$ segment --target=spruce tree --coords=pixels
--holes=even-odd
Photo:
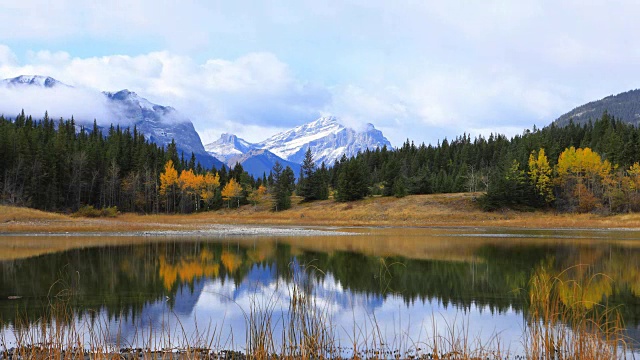
[[[317,195],[318,186],[316,176],[316,167],[310,147],[309,147],[305,153],[305,155],[301,169],[301,175],[299,179],[298,195],[302,197],[304,201],[311,201],[319,199]]]

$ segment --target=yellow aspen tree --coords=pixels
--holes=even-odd
[[[555,199],[553,194],[552,171],[543,148],[541,148],[538,152],[534,151],[531,152],[528,163],[529,169],[528,174],[539,195],[543,197],[545,203],[550,204]]]
[[[164,168],[164,172],[160,174],[160,195],[167,195],[167,205],[166,210],[169,211],[169,197],[172,197],[173,201],[173,208],[175,208],[175,197],[176,187],[178,184],[178,174],[175,168],[172,160],[168,160]]]
[[[574,170],[576,167],[577,162],[576,149],[572,145],[572,147],[565,149],[559,156],[557,165],[556,169],[558,176],[557,180],[561,184],[566,184],[570,179],[574,177]]]
[[[202,189],[204,186],[204,175],[200,174],[194,176],[193,181],[193,196],[195,200],[195,209],[197,212],[200,208],[201,197]]]
[[[230,203],[233,198],[237,198],[238,204],[238,208],[239,206],[240,196],[242,192],[242,188],[240,184],[235,181],[236,180],[232,178],[225,186],[222,191],[222,198],[228,201],[228,207],[230,207]]]
[[[197,212],[198,208],[196,196],[197,177],[191,169],[181,171],[178,181],[182,194],[190,199],[195,203],[195,208]]]
[[[202,177],[202,181],[199,188],[200,196],[201,198],[207,206],[210,206],[213,200],[215,195],[215,191],[220,185],[220,178],[218,174],[214,174],[209,172]]]
[[[627,172],[630,179],[630,185],[632,190],[636,192],[640,192],[640,163],[636,162],[629,168]]]
[[[624,177],[625,181],[624,184],[627,186],[629,194],[629,206],[630,210],[635,211],[640,211],[640,163],[636,162],[627,170],[627,176]]]
[[[258,188],[253,190],[249,196],[249,201],[251,201],[254,205],[255,207],[258,203],[262,203],[266,199],[267,195],[267,189],[264,185],[260,185]]]
[[[611,175],[612,167],[608,160],[602,161],[600,155],[594,152],[589,147],[584,149],[571,147],[562,152],[559,157],[556,169],[558,174],[558,178],[559,184],[563,185],[565,190],[565,194],[576,197],[578,201],[578,205],[581,210],[592,209],[601,205],[594,203],[593,199],[603,195],[607,190],[606,186],[613,182],[607,181]]]

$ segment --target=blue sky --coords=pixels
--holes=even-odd
[[[190,117],[205,143],[215,139],[223,132],[231,132],[256,142],[276,132],[330,114],[355,127],[370,122],[383,131],[395,146],[407,139],[428,143],[467,132],[473,135],[497,132],[513,135],[535,124],[542,127],[573,107],[612,94],[637,88],[640,72],[639,3],[635,1],[380,1],[376,0],[310,1],[91,1],[75,0],[41,1],[0,2],[0,78],[31,74],[49,75],[71,85],[98,90],[130,89],[154,102],[173,106]]]

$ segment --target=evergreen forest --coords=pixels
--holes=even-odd
[[[336,201],[353,201],[369,196],[403,196],[415,194],[478,192],[477,201],[485,210],[551,208],[561,211],[614,213],[640,210],[640,129],[619,120],[605,112],[595,121],[579,124],[570,121],[566,126],[550,125],[541,129],[526,130],[510,139],[500,134],[472,138],[466,133],[452,140],[444,139],[434,145],[416,145],[408,140],[398,148],[368,150],[350,158],[344,156],[333,164],[315,164],[311,152],[307,151],[297,182],[291,168],[276,164],[270,173],[256,179],[245,172],[239,163],[234,168],[206,169],[197,162],[193,154],[178,154],[175,142],[164,148],[148,141],[135,129],[112,126],[108,129],[100,128],[94,123],[90,129],[79,125],[72,119],[51,120],[48,116],[35,120],[23,112],[13,119],[0,116],[0,202],[50,211],[79,212],[95,209],[116,209],[120,211],[146,213],[186,213],[223,208],[234,208],[246,204],[264,204],[277,211],[290,208],[292,195],[298,195],[304,202],[332,198]]]

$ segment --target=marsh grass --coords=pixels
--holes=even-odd
[[[529,300],[530,306],[524,340],[525,353],[532,359],[616,359],[626,356],[628,347],[623,320],[617,308],[597,303],[590,299],[590,291],[598,280],[611,281],[605,274],[595,274],[585,279],[572,279],[566,275],[574,268],[567,269],[556,275],[545,266],[540,266],[530,281]]]
[[[255,296],[244,313],[245,319],[246,343],[240,348],[232,336],[222,337],[224,323],[189,332],[179,323],[170,326],[170,317],[176,314],[168,313],[160,328],[139,326],[135,329],[133,339],[125,341],[119,329],[111,329],[109,323],[95,315],[91,320],[78,321],[69,303],[74,294],[71,290],[58,293],[50,305],[48,314],[36,322],[16,321],[13,327],[14,343],[9,343],[4,336],[0,337],[0,359],[292,359],[438,359],[461,360],[500,359],[624,359],[630,354],[625,336],[623,323],[617,308],[588,301],[589,288],[603,275],[597,274],[583,281],[572,279],[568,275],[571,269],[556,273],[541,265],[531,279],[528,294],[529,310],[525,317],[521,349],[514,353],[497,332],[487,338],[472,332],[468,318],[448,320],[435,313],[423,324],[417,339],[410,335],[410,319],[396,318],[392,335],[388,336],[372,312],[361,319],[353,318],[353,326],[347,329],[336,325],[330,302],[318,300],[303,272],[294,272],[294,279],[288,287],[288,307],[282,310],[275,291],[271,297]]]

